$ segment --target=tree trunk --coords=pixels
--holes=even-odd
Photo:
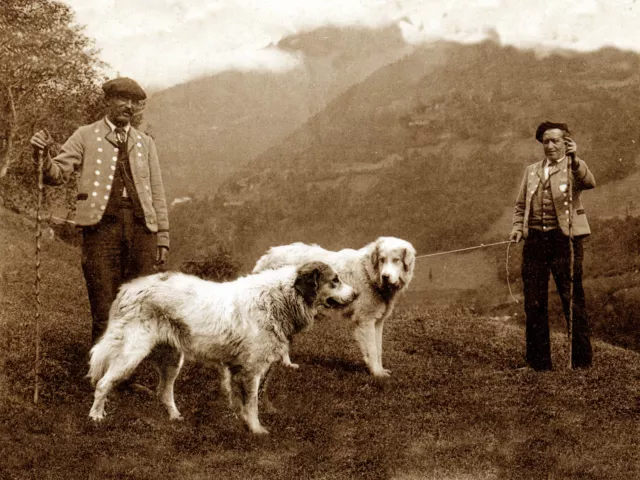
[[[11,162],[12,146],[12,139],[8,138],[4,150],[0,154],[0,179],[4,178],[6,175]]]
[[[4,144],[2,149],[0,152],[0,179],[4,178],[12,161],[14,139],[15,135],[15,127],[17,123],[17,114],[13,96],[10,85],[6,89],[7,99],[6,97],[5,112],[6,110],[8,120],[5,126]]]

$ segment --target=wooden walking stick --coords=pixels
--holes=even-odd
[[[567,156],[567,179],[569,216],[568,217],[569,245],[569,274],[570,278],[569,295],[568,335],[569,341],[569,369],[573,368],[572,355],[573,357],[573,305],[574,283],[574,253],[572,219],[573,221],[573,194],[572,190],[573,186],[572,169],[572,164],[575,159],[575,153],[569,153]]]
[[[40,354],[41,332],[41,326],[40,322],[41,314],[40,287],[41,278],[40,273],[40,267],[41,247],[40,242],[42,234],[41,223],[41,210],[43,198],[43,150],[39,150],[37,154],[37,176],[38,188],[36,214],[36,231],[35,274],[35,290],[36,304],[35,325],[36,329],[35,340],[34,389],[34,396],[33,398],[34,404],[38,404],[39,394],[40,370]]]
[[[43,199],[43,174],[45,149],[37,149],[35,152],[35,159],[37,163],[37,187],[36,226],[36,234],[35,245],[36,249],[35,256],[35,280],[34,284],[36,301],[35,326],[36,330],[35,337],[34,388],[34,404],[38,404],[39,395],[41,360],[41,306],[40,291],[41,277],[40,273],[41,257],[42,220],[41,214]],[[45,127],[44,131],[47,137],[47,141],[51,141],[49,148],[49,153],[53,147],[57,150],[57,146],[53,144],[51,135]]]

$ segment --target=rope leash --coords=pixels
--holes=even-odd
[[[47,222],[50,223],[63,224],[76,225],[75,221],[61,218],[50,214],[47,218]],[[35,216],[37,222],[38,220],[37,215],[36,217]],[[35,217],[31,217],[29,218],[33,218]]]
[[[506,278],[509,292],[511,299],[516,303],[520,303],[513,295],[509,277],[509,259],[510,247],[513,242],[510,240],[487,244],[482,244],[475,246],[441,252],[420,255],[415,257],[417,261],[418,259],[450,254],[462,252],[470,251],[478,249],[507,244],[506,258],[505,263]]]
[[[41,277],[40,274],[40,265],[41,247],[40,242],[42,235],[41,220],[41,210],[43,195],[43,166],[42,151],[38,156],[38,197],[36,215],[36,263],[35,267],[36,271],[35,287],[36,303],[36,313],[35,317],[36,325],[36,349],[35,372],[34,399],[34,403],[38,404],[40,376],[40,355],[41,333],[40,321],[41,313],[40,286]],[[508,240],[487,244],[482,244],[475,246],[447,251],[416,256],[416,260],[418,259],[463,252],[500,245],[507,244],[505,267],[507,283],[510,296],[515,303],[520,303],[513,295],[509,277],[509,251],[512,241]],[[75,225],[74,221],[69,220],[54,216],[50,214],[48,218],[49,223],[53,222],[67,224]]]
[[[470,247],[441,252],[420,255],[415,257],[417,259],[430,257],[449,254],[454,253],[473,250],[481,248],[485,248],[493,246],[500,245],[508,243],[513,243],[509,240],[504,241],[488,244],[481,244],[477,246]]]

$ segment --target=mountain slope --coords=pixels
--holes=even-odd
[[[567,121],[579,145],[579,155],[590,163],[600,186],[626,178],[637,169],[640,146],[635,119],[640,118],[640,105],[627,99],[636,94],[640,61],[637,54],[609,49],[583,54],[559,52],[543,57],[488,41],[475,45],[433,43],[381,69],[340,96],[279,145],[272,148],[251,162],[242,181],[230,182],[219,192],[228,202],[255,202],[265,216],[277,209],[284,217],[278,224],[281,242],[300,239],[332,245],[359,245],[382,233],[393,233],[411,240],[422,251],[440,250],[447,246],[463,246],[486,239],[486,232],[513,204],[525,165],[541,158],[541,147],[532,137],[538,123],[546,119]],[[597,201],[598,189],[588,194],[586,202]],[[267,236],[270,241],[274,237],[273,227]]]
[[[177,196],[189,193],[210,194],[219,184],[258,154],[279,142],[351,85],[361,81],[378,68],[397,59],[413,47],[405,43],[397,26],[383,29],[354,29],[324,28],[287,37],[271,48],[277,48],[296,56],[300,61],[300,66],[290,71],[281,72],[259,71],[230,71],[193,81],[156,93],[150,97],[145,114],[147,126],[156,137],[165,179],[170,196]]]

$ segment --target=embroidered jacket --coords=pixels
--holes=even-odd
[[[118,149],[115,135],[104,118],[94,123],[78,128],[64,144],[61,151],[55,158],[45,160],[44,171],[44,181],[51,185],[59,185],[67,182],[74,170],[81,169],[78,185],[77,213],[75,221],[78,226],[88,226],[96,224],[101,220],[109,198],[118,157]],[[149,230],[158,233],[157,240],[158,246],[169,246],[169,227],[167,206],[155,143],[152,138],[132,127],[129,131],[128,144],[129,161],[134,183],[144,213],[145,223]]]
[[[544,181],[544,160],[527,167],[521,185],[514,212],[512,233],[520,231],[525,239],[528,235],[529,228],[528,224],[532,206],[532,200],[535,194],[541,195]],[[593,175],[584,161],[576,157],[572,173],[572,236],[583,236],[591,234],[590,229],[581,200],[581,192],[595,187],[596,183]],[[564,234],[569,236],[569,214],[568,177],[569,173],[565,162],[561,168],[551,173],[549,178],[555,210],[559,226]]]

